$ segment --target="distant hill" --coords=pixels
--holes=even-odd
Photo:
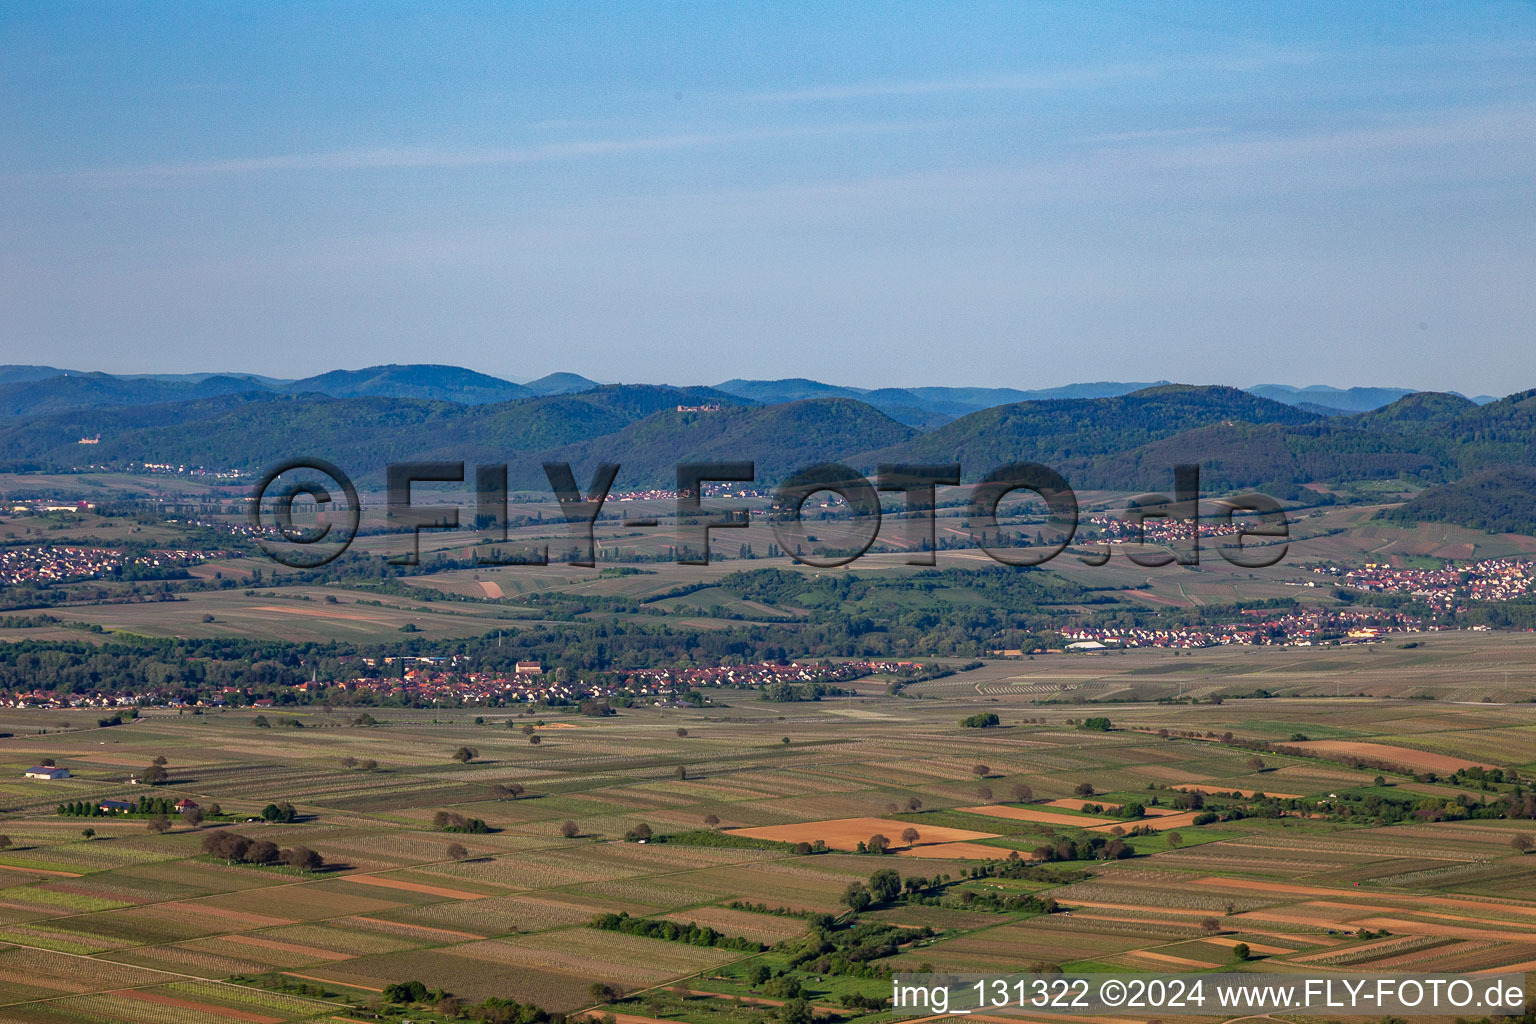
[[[1476,415],[1479,408],[1478,403],[1459,395],[1435,392],[1418,392],[1408,394],[1380,408],[1372,410],[1357,418],[1356,424],[1372,429],[1421,429],[1428,425],[1441,424],[1448,425],[1462,420],[1469,415]]]
[[[0,466],[12,469],[69,468],[82,464],[117,465],[153,461],[255,471],[279,458],[315,453],[331,459],[350,471],[374,480],[388,461],[438,459],[532,464],[565,445],[618,432],[645,417],[677,406],[741,401],[706,389],[676,389],[654,386],[609,386],[582,394],[535,397],[477,406],[404,398],[338,398],[310,393],[251,392],[196,401],[73,410],[0,425]],[[100,443],[83,449],[78,438],[99,435]]]
[[[599,383],[578,374],[565,372],[556,372],[526,383],[524,387],[534,394],[543,396],[548,395],[578,393],[601,387]]]
[[[373,483],[387,461],[421,458],[509,463],[513,482],[542,488],[542,459],[568,459],[586,471],[597,461],[619,461],[622,486],[672,486],[675,462],[684,459],[756,460],[760,485],[774,485],[791,469],[815,461],[841,461],[868,471],[880,462],[961,462],[968,480],[1007,462],[1036,461],[1052,465],[1080,489],[1166,489],[1174,463],[1199,462],[1206,491],[1261,488],[1279,497],[1303,497],[1305,484],[1399,478],[1433,484],[1473,477],[1488,502],[1511,500],[1507,480],[1479,475],[1518,468],[1536,469],[1536,390],[1482,404],[1451,393],[1410,392],[1369,411],[1351,412],[1311,401],[1327,388],[1282,389],[1285,402],[1229,387],[1162,384],[1114,394],[1132,385],[1104,382],[1033,392],[1004,388],[847,388],[802,378],[771,381],[733,380],[717,388],[598,384],[577,374],[555,373],[528,386],[450,366],[392,365],[324,374],[296,382],[229,374],[123,376],[28,366],[0,366],[0,468],[22,470],[164,462],[253,471],[280,457],[322,453]],[[1491,511],[1437,495],[1423,513],[1498,523]],[[1070,398],[1072,389],[1111,393]],[[78,440],[99,435],[101,443],[82,447]]]
[[[1114,397],[1156,385],[1147,383],[1094,382],[1032,391],[1007,388],[957,387],[934,386],[871,389],[833,385],[805,378],[791,378],[778,380],[730,380],[715,386],[719,390],[765,404],[773,404],[831,397],[855,398],[875,406],[901,422],[924,427],[941,425],[949,420],[983,409],[1030,400]]]
[[[29,416],[70,410],[114,406],[146,405],[191,400],[265,389],[262,384],[245,377],[212,375],[194,381],[181,379],[166,380],[121,377],[99,373],[65,373],[60,375],[29,379],[18,379],[0,384],[0,416]]]
[[[716,390],[748,399],[761,404],[779,404],[817,398],[839,397],[858,398],[864,394],[866,389],[832,385],[804,378],[789,378],[777,380],[754,380],[732,379],[714,386]]]
[[[1415,392],[1411,389],[1370,387],[1354,387],[1343,389],[1322,385],[1315,385],[1299,388],[1287,385],[1267,384],[1248,388],[1249,393],[1287,404],[1317,406],[1345,412],[1364,412],[1379,408]]]
[[[79,371],[65,370],[50,366],[19,364],[0,364],[0,384],[18,382],[27,382],[45,379]]]
[[[862,402],[844,398],[827,398],[768,406],[723,406],[717,411],[661,411],[614,434],[556,451],[554,458],[588,466],[601,461],[621,463],[619,487],[674,486],[676,478],[675,464],[682,461],[755,461],[758,486],[773,486],[795,469],[826,461],[844,461],[852,453],[901,444],[919,436],[916,431],[897,422]],[[874,467],[866,461],[855,467],[868,471]]]
[[[1536,467],[1512,467],[1481,472],[1425,491],[1399,507],[1380,513],[1377,518],[1404,523],[1446,522],[1491,532],[1536,535]]]
[[[430,364],[389,364],[351,371],[337,370],[290,383],[283,389],[292,393],[318,393],[336,397],[384,397],[447,401],[470,405],[485,404],[535,396],[535,392],[521,385],[460,367]]]
[[[971,480],[997,465],[1020,461],[1037,461],[1059,468],[1088,469],[1097,458],[1126,451],[1195,428],[1226,422],[1302,424],[1316,420],[1317,416],[1231,388],[1163,385],[1111,398],[1036,400],[1006,405],[971,414],[904,444],[899,452],[893,449],[873,453],[881,461],[960,462]]]

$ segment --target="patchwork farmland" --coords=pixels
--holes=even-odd
[[[785,706],[740,694],[696,708],[645,706],[598,718],[563,711],[375,709],[368,721],[345,709],[285,708],[282,727],[260,728],[255,711],[151,712],[109,729],[72,712],[5,712],[4,851],[0,853],[0,1022],[445,1019],[499,997],[557,1012],[710,1022],[768,1020],[794,994],[831,1019],[877,1018],[889,970],[1014,971],[1054,966],[1133,973],[1180,971],[1519,970],[1536,960],[1536,860],[1521,850],[1533,823],[1478,810],[1516,797],[1536,755],[1528,705],[1440,705],[1428,730],[1423,702],[1382,698],[1228,700],[1222,703],[1109,705],[1110,727],[1083,729],[1080,708],[985,692],[966,696],[949,682],[926,699],[877,694]],[[812,929],[857,913],[861,928],[893,929],[886,954],[839,969],[797,954]],[[199,804],[200,823],[172,814],[168,829],[141,815],[60,816],[59,806],[137,800],[151,788],[129,780],[163,756],[167,779],[152,795]],[[241,863],[206,850],[222,832],[318,852],[320,868]],[[386,1002],[391,987],[415,981],[445,993],[437,1011]],[[905,884],[896,896],[862,901],[848,895],[888,868]],[[20,778],[25,768],[50,759],[72,775],[51,781]],[[995,729],[959,725],[980,708],[1000,715]],[[292,821],[261,820],[272,803],[292,804]],[[699,941],[681,941],[664,927],[710,929]],[[1392,821],[1394,800],[1419,809]],[[1363,750],[1397,765],[1355,761]]]

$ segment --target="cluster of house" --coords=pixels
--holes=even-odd
[[[660,668],[628,670],[625,674],[625,688],[632,692],[662,694],[684,689],[715,687],[753,687],[775,682],[792,683],[832,683],[851,680],[878,673],[896,673],[915,664],[907,661],[848,661],[833,663],[823,662],[759,663],[740,665],[722,665],[688,668]]]
[[[101,801],[96,808],[104,813],[112,813],[125,814],[134,811],[139,805],[125,801],[109,799]],[[172,806],[176,814],[184,814],[199,808],[198,804],[188,799],[181,799]]]
[[[1385,563],[1366,563],[1362,568],[1331,565],[1315,567],[1313,573],[1333,577],[1339,586],[1378,593],[1411,596],[1443,611],[1463,609],[1470,602],[1492,602],[1512,600],[1529,596],[1536,581],[1536,562],[1510,558],[1499,558],[1470,563],[1463,566],[1423,569],[1395,567]]]
[[[601,685],[565,679],[562,673],[546,675],[538,662],[517,662],[514,673],[459,672],[440,665],[420,665],[407,669],[399,676],[366,675],[333,683],[300,685],[299,689],[331,687],[383,697],[399,697],[427,702],[446,700],[465,703],[566,701],[611,697],[622,693],[644,697],[664,697],[694,688],[758,686],[774,682],[803,683],[826,683],[853,679],[876,672],[895,672],[911,663],[865,661],[861,662],[722,665],[682,668],[629,669],[613,684]]]
[[[50,708],[54,709],[71,708],[123,708],[132,707],[140,703],[139,695],[128,693],[117,693],[59,694],[52,691],[32,690],[33,691],[0,692],[0,707],[23,708]]]
[[[129,559],[121,549],[74,546],[27,546],[0,550],[0,585],[44,584],[70,580],[90,579],[112,574],[131,564],[148,568],[165,568],[195,564],[209,558],[224,556],[228,552],[207,552],[184,549],[157,550]]]
[[[1265,610],[1245,610],[1244,621],[1162,629],[1135,627],[1075,627],[1061,630],[1068,651],[1079,652],[1135,647],[1186,649],[1228,645],[1257,645],[1310,646],[1326,640],[1342,643],[1364,643],[1395,633],[1415,632],[1436,628],[1411,615],[1376,609],[1336,609],[1282,614]]]
[[[1076,536],[1079,542],[1096,540],[1111,543],[1166,543],[1191,540],[1197,536],[1204,538],[1236,535],[1242,527],[1223,520],[1194,519],[1170,517],[1148,517],[1138,524],[1122,516],[1108,513],[1099,513],[1088,517]]]
[[[183,464],[159,463],[144,462],[129,466],[129,472],[137,471],[152,475],[179,475],[222,480],[243,480],[248,474],[239,470],[229,469],[213,469],[201,466],[190,466]]]
[[[68,502],[49,499],[23,499],[13,503],[8,511],[13,515],[27,515],[57,512],[88,512],[95,508],[94,503],[87,501]]]

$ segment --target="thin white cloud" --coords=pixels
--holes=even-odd
[[[414,169],[451,169],[513,165],[754,143],[788,139],[893,134],[953,127],[953,123],[903,121],[851,123],[714,133],[689,133],[633,138],[577,140],[512,147],[463,148],[447,147],[379,147],[81,170],[71,175],[84,180],[111,183],[294,171],[328,171]]]
[[[854,83],[815,85],[794,89],[753,92],[740,96],[742,100],[772,103],[833,101],[893,97],[913,97],[959,93],[1057,91],[1197,72],[1251,73],[1275,67],[1309,64],[1317,59],[1314,54],[1268,48],[1249,51],[1159,62],[1128,62],[1090,67],[1074,67],[984,76],[896,80],[877,80]]]

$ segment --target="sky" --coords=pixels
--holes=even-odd
[[[0,18],[0,361],[118,372],[242,371],[287,378],[395,361],[450,363],[521,381],[564,369],[603,381],[712,383],[729,378],[807,377],[862,386],[980,385],[1037,388],[1095,379],[1395,386],[1501,395],[1536,384],[1536,5],[1522,3],[956,4],[154,3],[9,0]]]

